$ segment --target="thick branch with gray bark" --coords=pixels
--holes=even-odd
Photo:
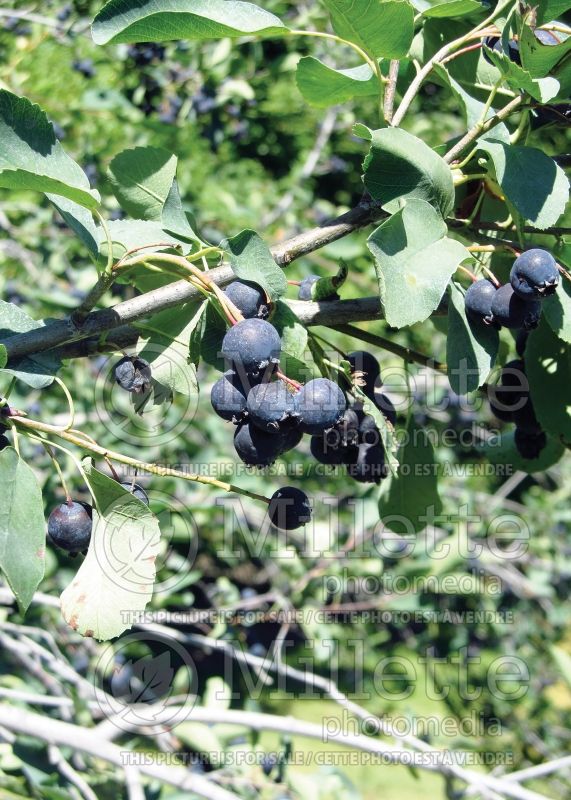
[[[109,332],[146,318],[160,311],[195,300],[202,296],[197,289],[182,279],[109,308],[95,311],[87,315],[79,326],[70,318],[55,322],[45,327],[12,336],[3,341],[11,366],[23,357],[73,343]],[[358,206],[337,218],[318,227],[305,232],[271,248],[276,263],[283,267],[294,261],[382,218],[384,214],[376,202],[364,199]],[[234,278],[234,274],[228,264],[209,270],[209,276],[217,285],[224,286]],[[341,322],[362,321],[370,317],[356,316],[350,317],[344,316]],[[126,335],[122,329],[121,338]]]

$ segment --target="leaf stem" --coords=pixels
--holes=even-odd
[[[350,324],[335,325],[335,330],[348,335],[352,337],[377,346],[400,357],[407,362],[417,363],[422,366],[428,367],[442,373],[447,374],[447,369],[446,365],[409,348],[404,346],[399,345],[389,340],[367,331],[364,331]]]
[[[167,476],[180,478],[187,481],[199,483],[215,487],[228,492],[232,492],[243,495],[267,504],[270,502],[268,498],[230,483],[224,482],[217,479],[192,473],[186,473],[182,471],[142,461],[105,448],[87,439],[83,433],[78,431],[74,432],[34,420],[30,418],[13,415],[8,417],[8,421],[19,428],[28,431],[43,433],[48,435],[52,434],[99,457],[134,467],[141,471],[148,472],[160,476]],[[61,446],[51,442],[55,446]]]

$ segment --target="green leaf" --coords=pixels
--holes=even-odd
[[[519,37],[520,51],[523,68],[534,78],[541,78],[549,74],[554,67],[571,51],[571,35],[559,44],[549,45],[543,44],[535,35],[529,26],[523,25]]]
[[[144,347],[139,350],[139,355],[151,364],[153,380],[174,391],[189,397],[197,397],[199,390],[195,366],[190,361],[190,339],[200,320],[202,313],[202,303],[190,303],[160,312],[149,319],[146,323],[136,326],[143,330]],[[153,332],[148,336],[144,335],[147,329]]]
[[[23,461],[12,447],[6,447],[0,454],[0,568],[5,576],[22,612],[28,608],[34,594],[44,575],[44,565],[46,530],[41,490],[35,475],[31,468]]]
[[[297,85],[302,95],[307,102],[316,107],[323,108],[345,102],[355,97],[374,95],[379,93],[379,82],[367,64],[344,70],[336,70],[311,56],[300,58],[297,68],[296,77]]]
[[[570,0],[539,0],[537,3],[537,24],[539,25],[557,19],[563,14],[571,8],[571,4]]]
[[[425,320],[439,305],[449,280],[459,265],[472,256],[458,241],[447,238],[447,228],[436,209],[421,200],[410,200],[404,207],[378,227],[369,237],[367,245],[374,257],[380,292],[386,320],[390,326],[399,328]]]
[[[99,232],[92,216],[91,212],[73,201],[58,195],[47,194],[46,196],[58,211],[66,223],[76,234],[86,247],[91,256],[96,260],[99,253]]]
[[[92,28],[93,39],[96,44],[119,43],[133,43],[149,41],[169,41],[183,39],[206,40],[255,34],[260,35],[270,35],[284,33],[287,29],[278,17],[253,4],[236,0],[195,0],[191,3],[186,0],[110,0],[95,17]]]
[[[61,360],[48,352],[26,357],[12,362],[9,368],[3,367],[2,372],[17,378],[33,388],[40,389],[49,386],[53,381],[53,377],[61,367]],[[13,335],[44,327],[45,323],[41,321],[37,321],[28,316],[25,312],[13,304],[0,300],[0,339],[5,342]]]
[[[149,508],[118,483],[94,468],[90,459],[85,459],[83,465],[95,497],[96,506],[93,511],[93,528],[89,550],[74,579],[61,595],[62,615],[71,628],[84,636],[91,636],[99,640],[107,640],[116,637],[131,626],[130,617],[144,610],[152,595],[156,569],[155,565],[160,539],[158,520]]]
[[[163,230],[161,224],[155,221],[122,219],[123,220],[114,220],[107,223],[108,228],[112,242],[114,259],[121,258],[127,251],[144,246],[144,252],[148,254],[172,249],[176,249],[183,253],[189,253],[191,248]],[[104,238],[101,243],[102,255],[107,256],[107,243]],[[140,269],[145,271],[144,266]]]
[[[497,52],[486,46],[486,51],[493,63],[501,72],[510,88],[527,92],[530,96],[542,103],[545,103],[552,99],[558,94],[560,87],[559,81],[552,77],[548,77],[537,79],[533,78],[529,72],[511,60],[506,54]]]
[[[99,202],[98,192],[90,190],[88,178],[79,166],[65,152],[56,137],[52,125],[44,111],[26,98],[17,96],[6,90],[0,90],[0,188],[31,190],[63,196],[88,208],[96,208]]]
[[[567,343],[571,345],[571,283],[565,278],[557,292],[545,299],[542,303],[542,314],[558,337]]]
[[[0,369],[2,369],[6,366],[7,360],[7,351],[5,346],[4,345],[0,345]]]
[[[558,338],[551,328],[546,319],[542,318],[537,329],[531,332],[526,345],[525,356],[526,371],[529,380],[531,397],[537,418],[544,430],[566,443],[571,443],[571,345]]]
[[[314,364],[308,353],[308,332],[288,305],[281,301],[277,301],[271,319],[271,324],[277,329],[282,341],[282,353],[280,361],[282,371],[294,380],[305,382],[315,376]]]
[[[477,0],[450,0],[447,2],[438,2],[430,5],[422,11],[423,16],[427,17],[438,18],[459,17],[479,12],[481,13],[483,8],[482,3]]]
[[[282,269],[277,265],[268,247],[254,230],[245,230],[224,242],[221,246],[231,254],[229,258],[232,269],[238,278],[256,283],[261,286],[266,293],[270,301],[274,302],[284,294],[287,288],[287,282]]]
[[[414,35],[414,8],[405,0],[324,0],[326,6],[329,11],[334,29],[337,35],[358,45],[373,58],[381,58],[400,59],[407,55]]]
[[[317,302],[326,300],[336,297],[337,289],[341,287],[347,278],[348,274],[348,268],[345,262],[341,260],[337,273],[331,277],[321,277],[311,285],[311,296],[312,300]]]
[[[186,242],[202,244],[200,239],[191,226],[182,205],[176,177],[172,183],[162,211],[162,226],[164,230],[179,239]]]
[[[399,451],[399,468],[397,476],[392,478],[387,492],[382,494],[379,503],[380,516],[383,523],[390,529],[402,534],[422,531],[433,519],[441,513],[442,505],[438,492],[438,476],[433,447],[425,429],[417,424],[411,414],[404,441]]]
[[[478,147],[489,155],[493,164],[497,180],[509,201],[526,221],[538,228],[543,229],[554,225],[563,213],[569,197],[569,182],[563,170],[555,161],[540,150],[529,147],[511,146],[493,140],[483,141],[479,140]]]
[[[482,322],[469,320],[466,315],[464,303],[464,292],[452,281],[449,289],[447,352],[446,356],[448,376],[451,387],[456,394],[463,395],[475,390],[484,383],[495,362],[499,345],[499,334],[497,329]]]
[[[485,104],[471,96],[460,83],[453,78],[445,67],[440,64],[435,64],[433,70],[438,76],[444,85],[448,86],[453,95],[459,102],[464,115],[466,126],[469,130],[473,127],[482,119],[485,108]],[[500,123],[494,127],[492,131],[485,135],[486,137],[493,133],[493,139],[500,141],[510,144],[510,135],[508,130],[504,123]]]
[[[176,174],[177,158],[164,149],[149,147],[138,147],[120,152],[112,161],[109,167],[110,180],[115,195],[122,209],[132,218],[158,221],[162,220],[162,213]]]
[[[388,128],[373,131],[370,150],[364,162],[364,183],[373,198],[379,201],[385,206],[396,199],[405,198],[416,198],[425,201],[439,210],[443,218],[450,215],[454,206],[455,195],[451,171],[443,159],[418,138],[399,128]],[[398,206],[394,204],[387,210],[394,211]]]
[[[372,416],[380,433],[385,453],[385,462],[389,469],[392,475],[397,475],[399,463],[397,455],[398,451],[398,444],[393,426],[387,420],[384,415],[363,391],[360,387],[353,385],[353,391],[358,399],[362,403],[365,414]],[[347,366],[347,377],[350,378],[350,373],[349,362],[344,362]]]
[[[515,444],[513,429],[490,437],[482,447],[481,451],[491,464],[510,467],[513,473],[517,471],[522,471],[529,474],[543,472],[561,459],[565,451],[564,446],[555,438],[548,435],[546,446],[536,459],[527,459],[522,457]]]

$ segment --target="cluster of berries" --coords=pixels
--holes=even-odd
[[[365,413],[362,402],[358,401],[346,409],[342,417],[334,426],[311,439],[311,453],[316,460],[324,464],[345,466],[348,474],[356,480],[365,483],[379,483],[387,474],[384,446],[380,432],[373,417]],[[380,391],[382,385],[380,367],[377,361],[371,354],[364,351],[356,351],[347,355],[354,377],[362,384],[361,388],[363,392],[376,406],[393,427],[396,423],[396,412],[394,406],[388,397]]]
[[[68,499],[53,509],[48,518],[48,526],[47,530],[50,541],[59,548],[67,551],[70,556],[75,556],[79,553],[86,553],[90,543],[92,530],[92,507],[87,503]],[[121,481],[120,485],[148,506],[149,502],[148,497],[144,489],[139,485],[130,481]]]
[[[480,320],[489,325],[514,329],[530,330],[537,327],[541,313],[541,301],[555,292],[559,283],[559,272],[556,261],[550,253],[542,249],[536,248],[524,252],[515,260],[510,273],[510,282],[498,288],[489,280],[481,279],[474,282],[468,289],[465,296],[465,307],[468,317],[473,320]]]

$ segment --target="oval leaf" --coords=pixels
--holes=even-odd
[[[374,257],[380,292],[388,324],[398,328],[419,322],[429,317],[439,304],[451,277],[459,264],[472,256],[458,241],[446,237],[447,228],[437,211],[425,202],[411,199],[405,206],[375,230],[368,239],[368,247]]]
[[[233,0],[195,0],[191,3],[186,0],[110,0],[96,16],[92,28],[92,36],[96,44],[119,43],[132,43],[150,41],[167,41],[183,39],[205,40],[254,34],[270,34],[283,33],[287,28],[278,17],[250,3]]]
[[[5,576],[21,610],[25,611],[31,603],[33,595],[44,575],[44,565],[46,530],[41,490],[33,471],[19,456],[12,447],[6,447],[0,454],[0,568]]]
[[[451,171],[443,159],[418,138],[398,127],[372,131],[371,148],[364,162],[364,183],[373,198],[385,205],[396,199],[403,198],[414,198],[423,200],[440,210],[442,217],[447,217],[453,210],[455,195]],[[388,210],[397,210],[395,206]]]
[[[26,98],[17,96],[6,90],[0,90],[0,188],[37,191],[65,197],[88,208],[96,208],[99,202],[99,193],[90,189],[88,178],[80,167],[65,152],[56,137],[51,123],[43,110]]]

